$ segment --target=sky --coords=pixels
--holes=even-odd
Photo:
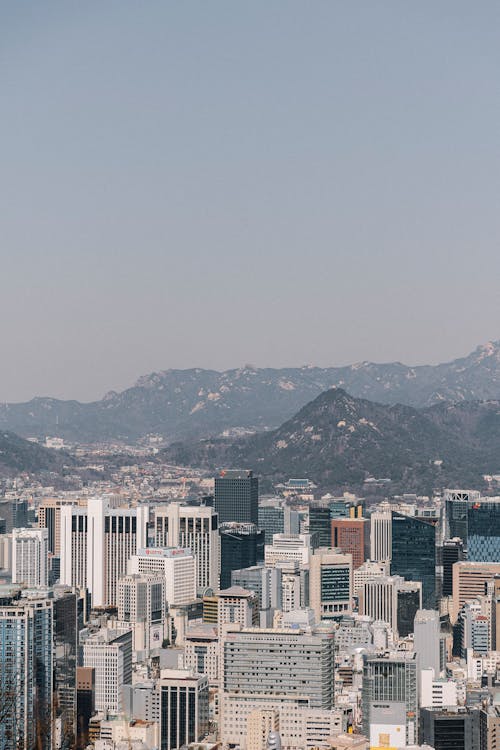
[[[21,401],[39,395],[90,400],[130,385],[142,374],[169,368],[262,366],[339,365],[364,360],[433,363],[464,355],[484,341],[500,339],[500,4],[494,0],[349,1],[235,0],[42,2],[27,1],[0,5],[0,348],[0,401]]]

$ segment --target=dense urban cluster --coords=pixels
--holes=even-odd
[[[259,480],[253,471],[227,468],[212,478],[192,470],[147,463],[147,454],[106,472],[96,462],[93,479],[67,490],[23,475],[4,483],[0,507],[0,750],[154,750],[236,748],[243,750],[363,750],[385,748],[433,748],[437,750],[494,750],[500,746],[500,498],[473,490],[447,489],[428,497],[413,495],[371,498],[319,493],[311,479],[289,479],[269,495],[259,494]]]

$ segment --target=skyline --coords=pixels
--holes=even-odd
[[[479,344],[498,339],[500,147],[498,86],[500,6],[482,2],[480,15],[465,2],[422,3],[412,7],[391,2],[289,4],[285,8],[258,2],[246,7],[224,2],[178,6],[153,2],[146,7],[125,2],[74,7],[30,2],[3,10],[0,43],[4,145],[0,181],[3,203],[0,297],[2,365],[0,400],[11,402],[43,395],[89,401],[132,385],[140,375],[165,369],[195,367],[222,370],[240,366],[337,366],[363,361],[433,364],[467,355]]]

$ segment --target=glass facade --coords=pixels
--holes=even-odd
[[[422,581],[422,607],[426,609],[434,609],[436,605],[436,527],[430,521],[404,515],[394,512],[392,516],[392,551],[391,574],[403,576],[407,581]]]
[[[500,502],[496,500],[484,500],[470,503],[468,509],[468,542],[467,547],[469,560],[479,562],[500,562]]]
[[[251,523],[258,524],[258,478],[253,476],[253,471],[228,470],[221,472],[220,476],[215,477],[215,506],[219,519],[219,523],[234,522]]]

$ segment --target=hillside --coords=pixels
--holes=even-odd
[[[198,466],[214,472],[220,466],[243,465],[252,467],[260,474],[276,482],[295,476],[307,476],[324,488],[361,485],[367,477],[392,479],[392,488],[401,487],[405,491],[424,490],[448,484],[481,485],[483,473],[491,473],[500,471],[500,402],[463,402],[456,404],[444,403],[422,409],[401,405],[385,405],[352,397],[342,389],[332,389],[323,393],[276,430],[236,441],[211,439],[195,443],[181,443],[170,446],[165,452],[165,458],[175,463]]]
[[[0,429],[10,430],[25,437],[40,437],[56,435],[70,441],[89,442],[112,440],[135,441],[151,433],[160,434],[169,442],[221,434],[225,431],[237,433],[276,428],[322,392],[334,386],[344,388],[354,396],[386,404],[401,403],[421,408],[445,401],[491,400],[500,398],[500,341],[479,347],[467,357],[435,366],[409,367],[400,363],[376,364],[368,362],[337,368],[306,367],[277,369],[260,369],[249,367],[221,372],[197,368],[188,370],[167,370],[140,378],[134,386],[120,393],[110,392],[102,400],[89,403],[43,398],[36,398],[26,403],[0,405]]]
[[[1,431],[0,436],[0,476],[6,476],[21,473],[38,473],[44,471],[55,471],[60,472],[66,462],[72,464],[72,459],[64,453],[50,450],[22,438],[10,432]]]

